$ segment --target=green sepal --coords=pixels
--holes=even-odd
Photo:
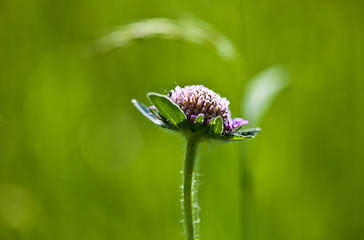
[[[160,126],[165,127],[165,124],[153,114],[153,112],[146,106],[138,101],[134,99],[132,99],[132,102],[137,109],[146,117],[155,124]]]
[[[148,93],[147,96],[151,103],[157,108],[158,112],[161,116],[162,117],[166,119],[176,127],[179,128],[183,128],[187,126],[187,120],[185,115],[181,109],[167,97],[166,96],[155,93],[151,92],[153,93]]]
[[[212,127],[215,121],[215,118],[211,119],[209,123],[208,122],[208,127]]]
[[[199,114],[196,119],[195,118],[194,124],[202,124],[204,119],[204,115],[203,114]]]
[[[223,129],[223,122],[221,117],[219,115],[218,117],[210,121],[209,125],[211,124],[209,132],[212,134],[219,135],[222,133]]]

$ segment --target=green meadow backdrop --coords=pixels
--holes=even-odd
[[[264,130],[254,139],[246,142],[229,144],[205,143],[199,147],[201,240],[364,240],[364,127],[364,2],[357,0],[342,1],[236,0],[167,1],[125,0],[28,1],[0,0],[0,240],[117,240],[184,240],[180,204],[180,185],[185,143],[182,137],[156,127],[139,113],[131,103],[132,97],[147,104],[146,92],[166,93],[177,85],[203,84],[230,99],[233,117],[242,116],[250,121],[249,127],[260,127]]]

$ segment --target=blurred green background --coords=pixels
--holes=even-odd
[[[203,84],[230,99],[233,117],[243,116],[244,106],[255,103],[243,103],[247,81],[276,63],[285,67],[290,83],[275,99],[260,122],[251,122],[250,127],[260,126],[264,131],[254,139],[243,143],[223,144],[203,144],[199,150],[201,178],[199,197],[202,240],[281,240],[364,239],[364,129],[364,99],[363,95],[364,65],[364,1],[301,1],[278,0],[274,1],[219,1],[215,0],[193,1],[130,1],[126,0],[78,1],[42,0],[28,1],[0,0],[0,240],[31,239],[80,240],[117,239],[182,240],[180,197],[181,173],[185,143],[182,137],[157,128],[140,114],[130,102],[133,97],[147,104],[145,94],[151,91],[164,93],[178,85]],[[104,53],[97,52],[96,42],[120,26],[149,18],[192,19],[207,28],[207,36],[214,42],[217,31],[226,41],[220,47],[230,54],[224,57],[209,43],[192,41],[199,36],[195,28],[184,28],[191,40],[168,40],[168,34],[137,41]]]

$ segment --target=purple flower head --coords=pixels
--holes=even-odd
[[[182,88],[178,86],[166,95],[159,94],[154,92],[150,92],[146,95],[148,99],[153,105],[148,107],[135,99],[131,99],[135,107],[147,118],[156,125],[168,129],[179,132],[188,138],[193,136],[201,140],[216,140],[230,142],[245,141],[243,140],[254,138],[260,130],[260,128],[244,129],[239,129],[243,125],[248,124],[248,121],[241,118],[231,118],[231,114],[229,110],[229,101],[218,94],[207,88],[202,85],[193,85]]]
[[[229,101],[213,91],[202,85],[193,85],[182,88],[178,86],[168,94],[169,98],[183,111],[188,121],[193,124],[195,120],[199,115],[203,115],[203,123],[207,124],[213,119],[219,116],[221,117],[223,121],[224,131],[229,132],[239,128],[244,124],[248,124],[248,121],[241,118],[236,118],[232,119],[231,114],[229,110]]]

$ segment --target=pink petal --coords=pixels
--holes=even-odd
[[[232,128],[235,129],[236,129],[242,126],[243,125],[248,124],[248,121],[246,120],[241,119],[243,118],[235,118],[233,119]]]

